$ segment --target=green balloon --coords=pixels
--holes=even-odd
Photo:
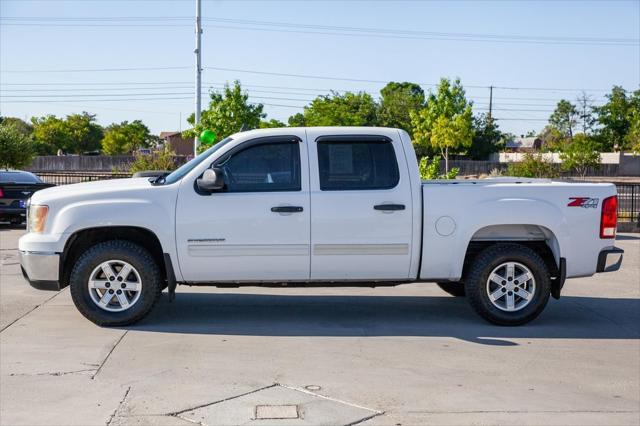
[[[216,139],[216,135],[213,131],[209,130],[204,130],[200,135],[199,140],[200,138],[200,142],[207,144],[212,144],[214,143]]]

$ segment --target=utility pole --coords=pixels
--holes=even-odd
[[[196,63],[195,88],[195,125],[200,124],[201,112],[201,74],[202,70],[201,65],[201,36],[202,32],[201,23],[201,0],[196,0],[196,21],[195,25],[196,35],[196,49],[195,47]],[[194,140],[194,156],[196,156],[199,143],[199,139],[197,134]]]
[[[490,94],[489,107],[489,111],[488,116],[490,122],[492,119],[492,100],[493,86],[490,86]]]

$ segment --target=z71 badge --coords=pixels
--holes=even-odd
[[[580,197],[570,197],[570,201],[567,206],[572,207],[593,208],[597,208],[599,200],[598,198]]]

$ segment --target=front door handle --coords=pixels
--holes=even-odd
[[[394,211],[405,210],[405,205],[403,204],[381,204],[379,205],[375,205],[374,208],[375,210],[386,211]]]
[[[271,208],[272,213],[273,212],[280,213],[294,213],[303,212],[303,207],[299,206],[276,206]]]

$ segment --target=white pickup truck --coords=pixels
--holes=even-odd
[[[253,130],[232,135],[170,174],[151,178],[135,178],[77,184],[41,190],[33,195],[28,212],[28,232],[19,241],[22,270],[27,280],[36,288],[57,290],[69,285],[74,304],[85,317],[99,325],[116,326],[134,323],[149,313],[165,287],[173,300],[176,284],[223,286],[385,286],[420,281],[437,282],[446,292],[466,296],[474,310],[486,320],[502,325],[519,325],[538,317],[552,295],[558,299],[565,280],[619,269],[623,251],[615,246],[617,201],[615,185],[560,182],[512,178],[465,181],[421,181],[410,137],[403,130],[384,128],[319,127]]]

